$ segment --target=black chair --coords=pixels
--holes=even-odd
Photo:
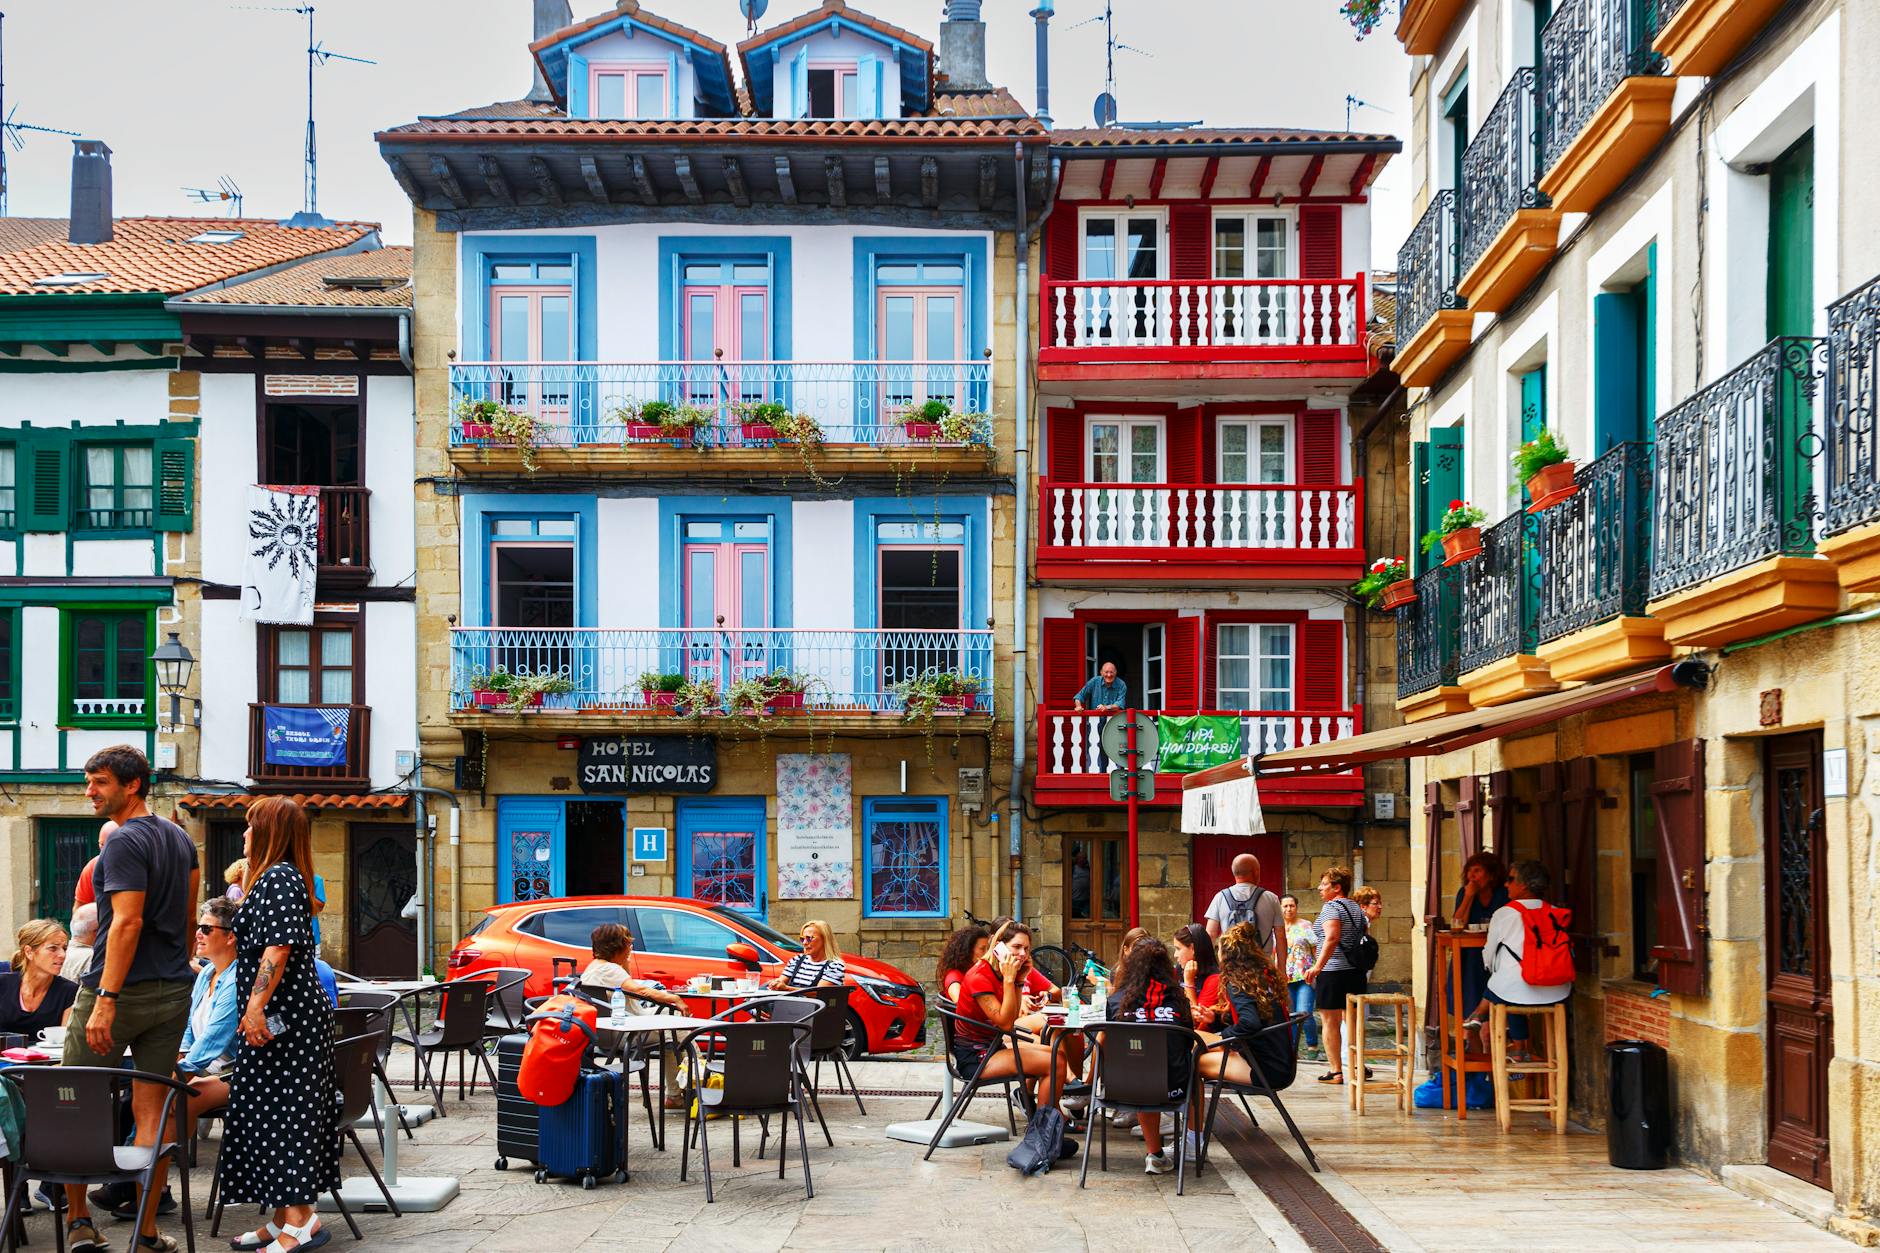
[[[417,1065],[422,1070],[422,1085],[431,1088],[437,1104],[439,1117],[444,1116],[444,1085],[447,1081],[450,1056],[457,1057],[459,1100],[465,1099],[466,1069],[472,1056],[482,1065],[494,1091],[495,1075],[488,1053],[483,1048],[492,986],[488,980],[459,979],[440,985],[439,1019],[434,1026],[419,1033],[415,1042]],[[433,1074],[432,1057],[444,1053],[441,1072]]]
[[[814,1198],[802,1108],[805,1088],[799,1077],[802,1053],[811,1030],[807,1022],[757,1021],[749,1022],[719,1022],[692,1031],[680,1043],[689,1056],[697,1058],[701,1039],[707,1041],[723,1085],[720,1089],[698,1084],[694,1118],[689,1119],[681,1163],[681,1181],[686,1178],[692,1126],[694,1122],[702,1153],[708,1204],[715,1201],[707,1129],[708,1113],[733,1116],[735,1166],[738,1118],[755,1115],[766,1120],[772,1114],[780,1117],[778,1179],[785,1178],[789,1117],[795,1117],[807,1200]]]
[[[1009,1128],[1015,1136],[1017,1131],[1011,1096],[1015,1082],[1029,1118],[1034,1106],[1032,1099],[1022,1083],[1022,1075],[982,1078],[986,1065],[1002,1050],[1009,1047],[1016,1056],[1019,1041],[1034,1041],[1032,1036],[1016,1028],[999,1031],[982,1022],[971,1020],[943,1007],[937,1007],[941,1020],[946,1066],[956,1082],[963,1086],[951,1105],[923,1156],[923,1160],[929,1159],[950,1125],[965,1109],[981,1087],[999,1084],[1003,1086]],[[955,1060],[954,1048],[959,1023],[969,1023],[977,1030],[994,1030],[996,1038],[971,1074],[962,1073]],[[938,1097],[927,1114],[929,1120],[941,1102]]]
[[[1257,1121],[1247,1100],[1250,1095],[1264,1096],[1273,1104],[1314,1172],[1320,1172],[1320,1168],[1311,1149],[1262,1068],[1257,1057],[1250,1051],[1242,1051],[1240,1055],[1249,1063],[1251,1083],[1241,1084],[1221,1078],[1203,1080],[1207,1091],[1207,1109],[1202,1129],[1201,1153],[1196,1167],[1198,1171],[1205,1165],[1220,1098],[1224,1091],[1238,1098],[1251,1124],[1257,1128]],[[1306,1015],[1293,1015],[1260,1029],[1261,1035],[1286,1031],[1290,1046],[1294,1033],[1305,1020]],[[1235,1047],[1233,1038],[1223,1038],[1204,1051],[1222,1050]]]
[[[638,1073],[640,1077],[640,1095],[653,1135],[656,1150],[665,1151],[665,1115],[664,1096],[667,1067],[672,1065],[662,1037],[625,1036],[613,1056],[618,1057],[629,1074]],[[573,995],[596,1007],[603,1022],[611,1013],[611,991],[571,983],[564,994]],[[648,1007],[653,1016],[676,1016],[679,1012],[672,1007],[630,990],[621,989],[628,1000]],[[661,1103],[656,1109],[652,1102],[650,1083],[651,1064],[657,1054],[661,1069]],[[530,998],[528,1012],[532,1014],[546,998]]]
[[[342,1021],[358,1021],[354,1019],[341,1020],[337,1015],[357,1009],[371,1009],[372,1015],[363,1030],[376,1034],[379,1038],[373,1061],[374,1074],[383,1085],[388,1096],[395,1091],[385,1067],[390,1057],[394,1041],[400,1038],[397,1033],[397,1018],[405,999],[401,994],[388,991],[355,990],[341,993],[341,1006],[336,1012],[336,1025]],[[394,1101],[391,1107],[408,1139],[414,1138],[401,1106]],[[371,1107],[382,1150],[384,1130],[378,1106],[375,1101]],[[362,1034],[362,1030],[338,1030],[336,1039]]]
[[[1101,1169],[1107,1172],[1107,1139],[1109,1120],[1101,1116],[1105,1111],[1139,1115],[1173,1114],[1178,1195],[1185,1191],[1186,1146],[1184,1132],[1190,1095],[1195,1091],[1198,1060],[1207,1045],[1194,1030],[1174,1024],[1113,1022],[1085,1028],[1095,1038],[1093,1074],[1090,1093],[1092,1132],[1084,1145],[1078,1187],[1086,1186],[1092,1139],[1101,1138]],[[1186,1080],[1178,1097],[1170,1098],[1170,1059],[1186,1046]]]
[[[66,1185],[93,1186],[128,1183],[136,1185],[136,1210],[141,1213],[154,1179],[156,1162],[168,1157],[180,1190],[180,1207],[188,1250],[195,1253],[194,1216],[190,1208],[187,1146],[179,1139],[164,1139],[188,1102],[189,1087],[174,1078],[114,1067],[21,1067],[0,1070],[0,1081],[9,1084],[20,1103],[23,1124],[30,1128],[18,1161],[0,1229],[0,1246],[10,1252],[17,1248],[18,1224],[32,1179],[50,1186]],[[119,1144],[113,1102],[135,1081],[164,1088],[155,1146]],[[55,1213],[57,1246],[64,1250],[64,1211]]]
[[[506,967],[479,971],[468,977],[484,980],[491,984],[490,1005],[486,1020],[486,1032],[492,1039],[520,1031],[522,1021],[528,1015],[524,986],[532,972],[526,968]]]
[[[837,1093],[843,1091],[843,1083],[856,1101],[860,1113],[866,1117],[866,1111],[848,1066],[845,1040],[849,1009],[850,988],[846,986],[819,986],[804,990],[803,994],[821,1002],[821,1009],[812,1022],[811,1056],[814,1066],[811,1087],[812,1098],[819,1094],[821,1066],[825,1060],[831,1061],[838,1080]]]
[[[811,1024],[811,1033],[798,1045],[796,1061],[799,1081],[822,1130],[827,1145],[833,1148],[833,1138],[823,1117],[808,1069],[814,1050],[814,1021],[825,1009],[820,1000],[806,996],[786,996],[766,999],[749,1007],[761,1018],[768,1021]],[[763,1158],[768,1134],[768,1118],[759,1118],[764,1133],[760,1143],[759,1158]]]
[[[334,1045],[333,1063],[340,1104],[339,1127],[342,1155],[345,1141],[350,1141],[371,1175],[394,1217],[402,1216],[395,1198],[391,1194],[377,1168],[371,1161],[355,1130],[355,1123],[373,1108],[376,1052],[380,1036],[369,1031],[337,1040]]]

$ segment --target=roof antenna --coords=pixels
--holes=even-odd
[[[26,133],[46,133],[78,137],[78,132],[20,122],[16,120],[18,108],[17,102],[12,111],[6,111],[4,104],[4,57],[0,52],[0,218],[7,215],[7,150],[23,151]],[[4,13],[0,13],[0,49],[3,49]]]
[[[242,217],[243,192],[230,176],[223,175],[218,177],[218,187],[211,189],[186,187],[182,189],[189,197],[202,203],[231,202],[231,217],[237,219]]]
[[[1101,128],[1113,127],[1118,119],[1114,65],[1115,55],[1119,50],[1149,57],[1153,55],[1143,49],[1119,41],[1115,35],[1112,0],[1104,0],[1103,13],[1072,25],[1068,30],[1074,30],[1100,21],[1104,26],[1106,46],[1106,62],[1105,89],[1096,99],[1094,110],[1096,124]]]
[[[738,0],[738,8],[747,21],[747,33],[755,36],[758,21],[764,14],[767,8],[768,0]]]
[[[235,6],[256,11],[287,12],[305,16],[307,24],[307,115],[303,161],[303,209],[283,223],[289,227],[312,228],[327,227],[333,224],[319,214],[317,200],[317,151],[314,109],[314,69],[335,59],[376,66],[376,60],[329,51],[315,39],[314,28],[315,6],[309,3],[296,6]]]
[[[1351,132],[1352,116],[1355,109],[1370,109],[1388,115],[1392,115],[1392,111],[1372,104],[1348,93],[1345,98],[1346,105],[1345,132]]]

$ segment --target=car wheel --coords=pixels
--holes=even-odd
[[[868,1042],[866,1028],[859,1016],[852,1009],[847,1013],[842,1048],[845,1057],[851,1060],[860,1059],[868,1053]]]

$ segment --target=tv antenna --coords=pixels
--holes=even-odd
[[[243,192],[230,176],[223,175],[218,178],[218,186],[214,189],[185,187],[181,189],[191,198],[206,204],[222,202],[229,202],[231,206],[230,216],[239,219],[242,215]]]
[[[7,156],[9,150],[16,152],[23,150],[27,134],[51,134],[77,137],[79,132],[17,121],[18,104],[10,112],[4,109],[4,57],[0,52],[0,216],[5,216],[7,209]],[[0,33],[4,28],[4,14],[0,12]],[[3,48],[3,35],[0,35],[0,48]]]
[[[747,20],[748,32],[753,35],[757,32],[757,21],[763,16],[767,8],[768,0],[739,0],[738,6],[741,13]]]
[[[1345,98],[1346,108],[1345,129],[1348,133],[1351,129],[1353,112],[1357,109],[1370,109],[1391,116],[1393,111],[1372,104],[1348,93]]]
[[[335,59],[366,65],[377,65],[375,60],[327,50],[315,37],[315,5],[309,3],[295,6],[236,6],[257,11],[285,12],[305,16],[307,25],[307,78],[306,82],[307,114],[303,163],[303,211],[288,220],[288,226],[317,227],[331,224],[319,214],[317,200],[317,149],[314,104],[314,69]]]
[[[1093,16],[1070,26],[1069,31],[1100,22],[1104,25],[1105,35],[1105,89],[1096,100],[1095,117],[1099,127],[1107,127],[1115,124],[1117,116],[1116,89],[1114,65],[1116,53],[1120,51],[1150,57],[1154,55],[1145,50],[1118,40],[1115,33],[1112,0],[1105,0],[1101,16]]]

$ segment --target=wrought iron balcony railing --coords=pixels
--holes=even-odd
[[[1397,674],[1398,694],[1400,699],[1454,683],[1457,676],[1457,632],[1459,612],[1459,576],[1455,567],[1436,566],[1415,577],[1417,600],[1397,610]]]
[[[1040,482],[1040,547],[1048,548],[1094,549],[1126,557],[1126,550],[1235,551],[1266,549],[1332,551],[1358,548],[1363,496],[1359,485],[1063,483],[1047,479]]]
[[[1482,554],[1459,565],[1459,670],[1465,673],[1517,654],[1534,652],[1535,643],[1536,592],[1539,582],[1538,516],[1518,511],[1482,531]]]
[[[1535,68],[1525,67],[1516,72],[1465,150],[1459,219],[1460,251],[1458,274],[1467,274],[1518,210],[1545,207],[1549,199],[1539,191],[1540,159]]]
[[[1825,451],[1827,455],[1825,532],[1835,534],[1880,519],[1880,277],[1838,300],[1829,308],[1830,380],[1826,407]]]
[[[746,418],[751,407],[774,403],[817,420],[826,442],[882,446],[935,445],[937,438],[909,434],[899,416],[931,400],[943,400],[957,413],[985,412],[990,406],[990,361],[715,361],[636,362],[476,362],[451,365],[452,446],[500,444],[493,432],[466,426],[457,413],[460,402],[491,402],[533,416],[541,426],[536,443],[549,446],[688,444],[707,447],[768,446],[777,439]],[[654,402],[702,410],[710,421],[691,435],[667,434],[643,410]],[[959,443],[989,444],[992,431],[983,425]]]
[[[728,710],[733,684],[784,673],[801,685],[801,696],[778,700],[778,706],[833,713],[897,713],[905,709],[909,681],[951,674],[969,682],[972,692],[942,700],[941,711],[992,713],[992,630],[876,630],[663,628],[453,628],[452,633],[452,709],[501,708],[508,702],[496,675],[561,678],[570,690],[543,694],[542,710],[661,714],[672,704],[641,690],[642,675],[678,675],[695,684],[714,683],[720,698],[715,711]]]
[[[1280,279],[1195,281],[1169,280],[1045,280],[1041,349],[1117,349],[1152,357],[1155,349],[1360,349],[1364,338],[1363,281],[1355,277],[1334,280]]]
[[[1651,595],[1656,599],[1774,555],[1812,552],[1817,506],[1812,465],[1822,443],[1814,431],[1813,411],[1827,371],[1828,340],[1785,336],[1772,341],[1743,364],[1658,419],[1654,481]]]
[[[1542,29],[1539,73],[1542,174],[1551,168],[1581,134],[1594,115],[1627,77],[1662,75],[1664,59],[1652,51],[1651,40],[1658,27],[1650,0],[1564,0]]]
[[[1400,350],[1438,311],[1464,307],[1457,293],[1460,255],[1455,191],[1447,189],[1437,192],[1398,253],[1398,292],[1396,336]]]
[[[1576,472],[1577,494],[1537,515],[1542,566],[1535,626],[1538,643],[1544,643],[1616,617],[1643,615],[1649,598],[1652,449],[1648,444],[1630,442],[1619,445]]]
[[[1100,740],[1102,725],[1116,715],[1039,706],[1037,733],[1038,770],[1041,775],[1067,776],[1088,775],[1100,780],[1113,766],[1102,750]],[[1298,711],[1198,711],[1241,720],[1241,744],[1255,754],[1280,751],[1348,738],[1362,729],[1358,710]],[[1143,711],[1188,716],[1197,710]]]

